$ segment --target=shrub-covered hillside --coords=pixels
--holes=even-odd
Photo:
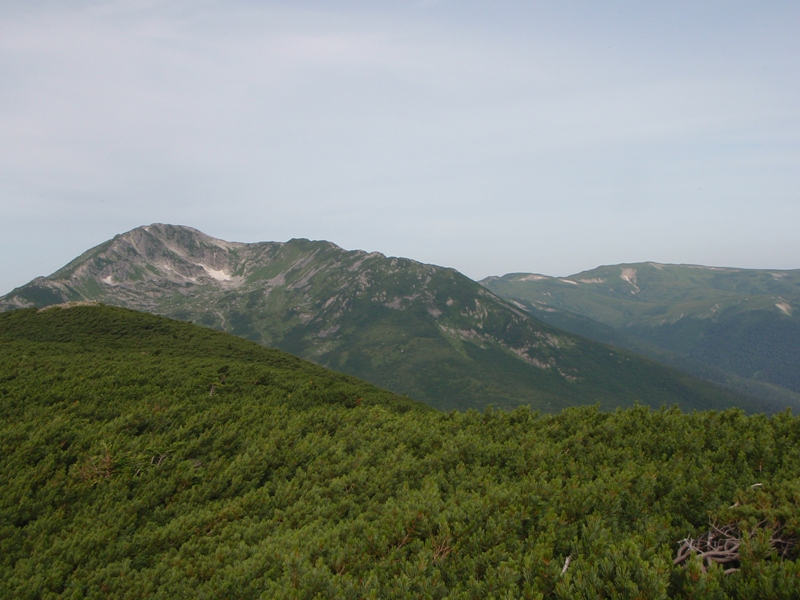
[[[642,407],[606,414],[593,408],[571,409],[557,415],[540,415],[526,409],[442,414],[354,379],[228,335],[140,313],[103,307],[16,311],[0,315],[0,597],[19,598],[217,598],[791,598],[800,596],[800,567],[794,542],[800,532],[800,421],[789,414],[747,416],[739,410],[685,414],[675,409],[652,410]],[[689,551],[686,539],[705,556]]]

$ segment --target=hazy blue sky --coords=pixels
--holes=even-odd
[[[50,2],[6,0],[0,4],[0,295],[38,275],[49,274],[88,248],[136,226],[158,222],[190,225],[219,238],[250,242],[304,237],[455,267],[473,278],[519,270],[564,275],[604,264],[647,260],[765,268],[800,268],[800,2],[675,1],[376,1],[352,2],[186,1]]]

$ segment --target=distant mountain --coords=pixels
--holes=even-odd
[[[601,267],[564,278],[557,278],[527,273],[516,273],[484,279],[481,283],[489,289],[539,318],[566,329],[594,339],[628,348],[702,376],[766,397],[798,398],[800,386],[800,270],[757,270],[649,263],[637,263]]]
[[[599,403],[603,407],[629,406],[638,401],[650,405],[677,404],[686,409],[740,406],[749,410],[775,410],[778,404],[761,402],[716,387],[623,350],[611,348],[552,327],[504,301],[455,270],[361,251],[346,251],[329,242],[298,239],[283,243],[234,243],[215,239],[191,228],[159,224],[137,228],[93,248],[49,277],[40,277],[0,299],[0,310],[78,301],[94,301],[189,320],[285,350],[318,363],[357,376],[440,409],[482,408],[490,403],[503,408],[526,404],[551,412],[570,405]]]

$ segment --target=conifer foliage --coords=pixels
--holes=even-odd
[[[607,414],[591,406],[546,416],[527,410],[441,413],[357,380],[223,333],[122,309],[94,306],[0,314],[0,598],[163,598],[186,597],[271,598],[789,598],[800,596],[800,566],[793,541],[800,533],[800,421],[787,412],[768,417],[735,410],[683,413],[675,408],[650,409],[640,406]],[[735,560],[720,565],[684,548],[687,540],[702,540],[714,527],[739,539]]]

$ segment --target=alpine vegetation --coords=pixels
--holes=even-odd
[[[275,598],[796,598],[800,593],[798,542],[800,531],[800,420],[787,412],[748,416],[739,409],[685,413],[674,407],[655,410],[639,405],[609,413],[587,406],[547,415],[526,408],[443,413],[358,380],[241,338],[182,322],[108,306],[71,306],[0,313],[0,595],[9,598],[164,598],[187,597]]]

